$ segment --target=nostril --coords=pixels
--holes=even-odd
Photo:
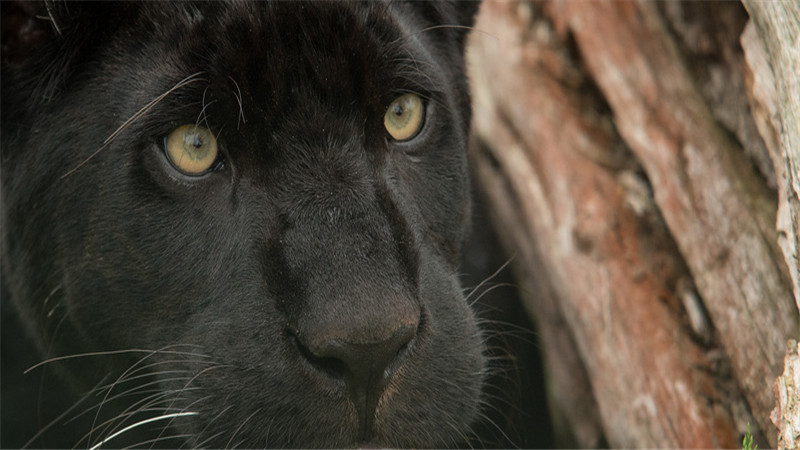
[[[324,352],[320,352],[319,349],[312,349],[294,332],[290,331],[290,335],[296,346],[301,356],[317,370],[334,379],[343,379],[347,373],[348,369],[344,361],[332,356],[325,356]]]
[[[403,325],[394,330],[387,339],[363,342],[362,340],[330,337],[322,333],[308,336],[292,330],[288,332],[295,342],[300,354],[317,369],[334,378],[340,378],[345,377],[348,384],[380,384],[385,377],[391,374],[407,355],[410,346],[416,334],[416,326],[408,325]]]
[[[385,368],[387,375],[391,374],[404,359],[411,353],[414,341],[417,331],[417,326],[405,326],[396,331],[390,341],[391,342],[390,347],[395,346],[396,350],[392,356],[387,359]]]
[[[369,440],[372,432],[375,411],[389,379],[412,353],[420,320],[399,323],[395,322],[393,328],[373,324],[369,327],[314,329],[307,332],[303,330],[288,330],[296,344],[302,358],[307,361],[314,372],[325,375],[329,380],[339,382],[346,391],[358,414],[360,439],[365,442]]]

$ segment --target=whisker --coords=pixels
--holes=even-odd
[[[189,404],[182,409],[185,410],[190,409],[203,402],[213,397],[213,395],[207,395],[207,396],[197,399]],[[161,437],[169,428],[173,424],[174,418],[164,425],[164,426],[158,437]],[[167,410],[173,410],[172,406],[174,403],[183,392],[182,390],[175,393],[175,397],[172,403],[167,408]]]
[[[211,367],[208,367],[198,372],[187,381],[181,389],[174,391],[174,397],[171,403],[167,408],[168,410],[172,409],[175,402],[181,397],[184,392],[197,389],[201,389],[199,387],[195,388],[188,387],[198,378],[202,375],[212,370],[222,368],[228,368],[233,366],[225,365],[216,365]],[[206,400],[213,396],[206,396],[191,403],[187,408]]]
[[[161,391],[153,391],[154,393],[130,406],[124,411],[116,416],[107,420],[93,429],[82,438],[81,441],[86,439],[101,428],[106,427],[104,433],[111,434],[124,425],[127,420],[137,415],[151,412],[166,413],[172,411],[184,412],[200,402],[210,398],[210,396],[203,397],[182,408],[175,408],[172,406],[176,400],[170,397],[180,395],[181,391],[173,390],[167,392]],[[175,418],[172,418],[163,428],[159,436],[161,436],[171,425]],[[157,405],[169,403],[169,406],[163,407]],[[112,428],[111,425],[115,422],[117,422]]]
[[[516,288],[516,285],[512,283],[499,283],[488,287],[479,294],[474,299],[468,300],[470,307],[474,307],[484,296],[500,288]],[[497,308],[490,305],[484,305],[487,309],[494,310],[498,310]],[[473,291],[471,295],[475,292]]]
[[[476,32],[497,39],[497,37],[486,31],[474,27],[457,24],[438,24],[440,25],[435,25],[424,28],[416,32],[403,34],[400,38],[390,42],[386,45],[392,46],[409,37],[414,37],[427,32],[442,29],[458,29]]]
[[[145,407],[149,405],[145,405],[136,411],[130,413],[122,414],[116,416],[108,419],[92,427],[89,431],[84,434],[73,448],[77,448],[82,442],[87,441],[87,447],[92,440],[92,435],[96,434],[109,436],[108,435],[112,434],[122,426],[124,425],[126,421],[137,414],[153,413],[162,414],[170,411],[167,409],[155,406],[151,407]]]
[[[197,365],[216,364],[209,360],[177,360],[173,359],[169,360],[158,361],[145,365],[136,366],[145,359],[143,359],[130,367],[119,379],[114,382],[102,387],[102,389],[112,389],[116,385],[124,384],[132,381],[157,375],[164,375],[176,373],[186,373],[188,379],[188,374],[194,373],[194,370],[188,368],[182,369],[164,370],[152,371],[152,369],[158,366],[181,364],[192,364]]]
[[[150,378],[157,375],[159,376],[177,374],[191,372],[191,370],[187,369],[183,369],[179,370],[171,370],[159,371],[151,373],[145,373],[133,376],[128,377],[119,384],[127,383],[130,382],[145,378]],[[101,387],[100,386],[100,390],[108,389],[113,388],[114,384],[108,384]],[[180,379],[178,378],[171,378],[171,380]],[[154,366],[159,364],[153,364],[149,366]],[[182,378],[189,378],[187,376]],[[170,361],[171,364],[174,361]]]
[[[156,397],[160,396],[164,391],[157,389],[151,389],[138,392],[138,394],[143,395],[149,394],[148,396],[132,405],[133,407],[143,402],[147,402]],[[64,423],[69,424],[73,422],[103,406],[103,403],[98,403],[82,411],[71,418]],[[125,394],[120,394],[109,400],[115,400],[129,396]],[[103,424],[96,426],[99,428]],[[92,394],[93,392],[88,393]]]
[[[206,104],[206,95],[209,88],[208,85],[204,90],[201,101],[202,107],[200,113],[199,113],[195,123],[195,128],[200,125],[201,119],[205,124],[207,128],[209,125],[206,113],[207,108],[211,105],[217,102],[217,100],[214,100]]]
[[[92,434],[104,428],[111,432],[123,425],[127,419],[141,413],[154,411],[163,412],[174,410],[182,411],[186,409],[171,408],[175,401],[171,397],[179,394],[183,391],[175,390],[168,390],[156,389],[139,391],[142,386],[137,386],[129,390],[112,398],[106,398],[100,403],[82,412],[71,420],[66,423],[68,423],[93,410],[98,409],[92,427],[89,432],[82,437],[79,443],[83,441],[91,438]],[[120,413],[113,417],[99,424],[96,423],[100,408],[111,401],[135,394],[146,396],[133,403]],[[159,407],[157,405],[169,403],[168,407]],[[112,427],[113,422],[118,423]]]
[[[221,139],[223,131],[224,131],[225,127],[224,124],[223,126],[219,128],[218,132],[216,133],[216,137],[218,141]]]
[[[214,434],[207,438],[199,444],[192,447],[197,448],[205,448],[207,444],[224,433],[225,429]]]
[[[535,329],[527,327],[523,325],[505,321],[486,318],[481,318],[476,321],[478,325],[486,334],[486,338],[505,337],[513,337],[521,339],[528,337],[535,337],[539,335]]]
[[[446,410],[439,408],[438,410],[440,414],[442,414],[446,419],[446,423],[450,428],[454,430],[457,435],[459,435],[464,442],[468,442],[469,440],[468,436],[464,432],[463,428],[457,425],[452,414]],[[452,438],[453,440],[456,438]]]
[[[225,446],[225,448],[231,448],[231,444],[236,436],[243,428],[247,423],[251,419],[263,409],[259,408],[251,414],[238,426]],[[239,445],[238,442],[237,445]]]
[[[45,391],[44,387],[46,375],[46,371],[44,370],[40,373],[39,386],[37,397],[37,415],[39,415],[39,419],[38,423],[41,424],[42,422],[41,414],[43,407]],[[63,314],[54,329],[47,347],[47,354],[52,354],[59,333],[67,318],[66,314]],[[105,379],[105,378],[100,381],[101,384]],[[27,375],[27,371],[22,373]],[[50,293],[52,294],[56,291],[54,291]]]
[[[54,16],[53,11],[53,2],[49,1],[44,2],[47,14],[48,19],[59,38],[62,38],[63,36],[62,32]]]
[[[478,319],[478,324],[483,327],[497,326],[504,329],[507,328],[512,328],[511,332],[525,334],[529,334],[536,335],[535,330],[522,325],[511,322],[505,321],[499,319],[485,318]]]
[[[276,418],[274,415],[270,420],[269,425],[268,425],[265,433],[264,434],[264,445],[263,445],[265,448],[270,446],[269,444],[270,434]]]
[[[468,299],[477,291],[488,282],[497,277],[503,270],[509,266],[516,256],[515,255],[510,257],[493,273],[487,277],[483,280],[468,293],[465,297]]]
[[[501,427],[484,413],[480,413],[482,421],[491,425],[501,434],[503,438],[505,438],[506,442],[511,443],[514,445],[514,448],[520,448],[512,443],[513,441],[504,431]]]
[[[236,88],[236,92],[232,92],[237,101],[239,108],[239,115],[237,119],[237,131],[239,128],[240,122],[246,124],[246,120],[244,116],[243,107],[243,99],[241,91],[238,84],[232,76],[227,76],[229,78]]]
[[[193,82],[201,80],[200,78],[196,78],[203,72],[197,72],[185,78],[168,90],[155,98],[148,103],[119,126],[110,136],[106,138],[101,147],[99,148],[75,167],[59,178],[63,179],[75,172],[92,159],[104,149],[123,131],[134,122],[147,113],[151,109],[159,103],[171,93]]]
[[[484,392],[483,394],[485,398],[484,401],[486,407],[489,407],[496,411],[499,411],[499,405],[495,403],[486,402],[485,400],[491,400],[495,402],[500,403],[515,410],[515,412],[522,413],[522,409],[517,406],[513,401],[509,399],[504,396],[496,394],[492,394],[488,392]],[[503,390],[496,386],[487,386],[503,393]]]
[[[45,298],[42,303],[42,304],[41,312],[45,312],[44,311],[47,307],[50,300],[56,293],[57,292],[63,288],[63,283],[59,283],[59,284],[55,286]]]
[[[175,435],[165,436],[161,436],[151,439],[140,442],[130,446],[129,448],[143,447],[149,443],[152,450],[154,444],[164,441],[173,440],[179,440],[182,442],[193,436],[190,434],[177,434]]]
[[[224,433],[225,429],[216,433],[205,439],[205,440],[198,444],[199,436],[201,436],[221,417],[228,411],[233,407],[233,405],[229,405],[224,408],[208,422],[195,440],[195,444],[197,444],[192,446],[198,448],[205,448],[207,444]]]
[[[25,370],[23,373],[26,374],[44,365],[59,361],[85,357],[115,355],[135,353],[139,353],[156,354],[156,353],[195,356],[202,358],[209,358],[209,356],[203,354],[188,352],[184,352],[165,350],[128,349],[124,350],[118,350],[91,352],[76,354],[66,355],[47,359],[36,364]],[[165,348],[176,347],[182,345],[191,345],[189,344],[175,344],[177,345],[165,347]]]
[[[91,407],[72,418],[67,423],[71,422],[96,409],[100,408],[104,405],[113,401],[136,395],[141,395],[150,394],[150,395],[137,401],[124,411],[121,415],[142,403],[146,403],[155,400],[156,397],[164,397],[180,392],[176,390],[171,390],[165,391],[161,389],[153,389],[147,390],[146,387],[159,384],[161,381],[157,380],[147,384],[134,387],[121,393],[115,395],[111,397],[106,398],[100,403]],[[182,379],[184,378],[175,378],[168,381],[173,381]],[[169,400],[173,402],[175,400]]]
[[[95,424],[98,419],[103,406],[107,401],[108,397],[116,385],[124,380],[131,372],[135,373],[134,369],[141,365],[143,362],[157,354],[161,351],[155,351],[148,354],[141,358],[122,373],[112,385],[108,388],[104,397],[96,411],[93,426],[94,429]],[[176,345],[164,347],[167,348],[178,347]],[[162,354],[169,354],[167,351]],[[91,438],[91,432],[90,435]]]
[[[107,442],[130,430],[146,424],[162,420],[170,419],[178,417],[193,416],[199,414],[196,412],[181,412],[177,413],[167,414],[143,420],[133,424],[120,430],[104,439],[90,448],[90,450],[95,450],[99,448]]]
[[[91,390],[84,395],[74,404],[55,418],[46,425],[38,430],[38,432],[25,443],[21,448],[27,448],[36,440],[46,432],[54,425],[60,421],[67,416],[85,401],[89,398],[94,391]],[[100,380],[100,382],[96,385],[98,386],[104,382],[108,376],[107,376]]]
[[[136,373],[139,369],[133,371],[129,370],[113,384],[103,385],[109,377],[104,378],[89,391],[74,405],[40,430],[26,445],[27,446],[53,425],[62,420],[70,414],[87,399],[103,391],[107,391],[106,395],[100,403],[84,410],[64,423],[70,423],[91,412],[96,411],[95,421],[97,420],[100,410],[105,403],[131,395],[153,383],[135,387],[109,398],[110,391],[117,384],[141,377],[145,377],[148,375],[142,375],[134,377],[126,377],[126,374]],[[69,355],[48,359],[33,366],[24,372],[26,374],[35,369],[48,363],[70,359],[91,356],[99,356],[141,352],[149,354],[135,364],[139,364],[156,352],[150,350],[130,349],[119,351],[93,352],[82,354]],[[189,356],[206,358],[209,356],[192,352],[186,352],[164,350],[160,353],[169,354],[187,355]],[[154,363],[144,367],[152,367],[162,363]],[[98,430],[98,426],[93,425],[92,431]],[[195,363],[205,363],[208,361],[198,360]],[[175,345],[164,348],[174,348],[182,345]],[[182,377],[183,380],[189,377]],[[40,388],[40,392],[45,391]],[[187,344],[183,346],[192,346]]]
[[[175,400],[185,391],[189,389],[190,384],[194,382],[198,378],[202,375],[212,370],[223,368],[229,368],[234,366],[226,365],[216,365],[211,367],[208,367],[198,372],[184,384],[183,388],[177,391],[177,394]]]

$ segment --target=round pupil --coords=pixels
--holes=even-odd
[[[395,104],[392,111],[396,116],[400,116],[403,115],[404,111],[404,108],[399,104]]]

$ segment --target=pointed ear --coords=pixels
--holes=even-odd
[[[65,0],[15,1],[0,1],[2,17],[2,61],[7,62],[20,62],[37,53],[42,48],[54,43],[62,47],[67,46],[72,51],[76,51],[81,43],[97,38],[97,32],[113,29],[121,11],[130,8],[127,3],[110,2],[74,2]]]
[[[48,15],[47,6],[44,2],[4,1],[0,3],[0,17],[2,21],[2,40],[1,49],[3,62],[13,62],[20,61],[51,40],[56,32],[48,17],[56,13],[52,11]]]
[[[107,41],[105,34],[115,30],[124,19],[126,10],[131,8],[127,2],[74,2],[65,0],[23,1],[0,1],[2,28],[2,76],[17,86],[14,92],[3,92],[5,106],[17,101],[30,105],[47,103],[63,90],[65,81],[70,77],[81,58],[90,47],[102,45]]]

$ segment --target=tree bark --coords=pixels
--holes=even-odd
[[[777,401],[776,406],[769,417],[780,431],[778,438],[778,450],[800,450],[800,344],[791,339],[787,346],[787,350],[784,362],[784,373],[776,379],[773,388]]]
[[[742,45],[745,50],[748,66],[748,92],[761,135],[765,138],[777,172],[779,202],[777,224],[780,245],[791,274],[795,302],[800,310],[800,265],[798,255],[800,247],[800,101],[800,78],[800,6],[796,3],[763,3],[748,1],[744,2],[752,20],[742,37]],[[784,372],[773,384],[777,404],[771,415],[771,419],[779,431],[778,449],[800,449],[800,346],[792,339],[784,361]]]
[[[766,106],[767,114],[761,116],[764,123],[761,129],[762,135],[768,135],[772,146],[771,152],[776,169],[780,173],[778,191],[780,197],[777,224],[780,245],[791,274],[796,305],[800,309],[800,222],[800,74],[800,6],[797,2],[761,2],[746,0],[744,4],[753,20],[754,28],[757,32],[743,38],[751,45],[745,45],[746,49],[763,54],[765,48],[767,56],[750,65],[750,70],[765,83],[773,85],[764,87],[769,93],[761,96],[751,95],[755,100]],[[759,48],[759,44],[753,34],[757,34],[763,48]]]
[[[614,447],[737,447],[749,422],[761,447],[777,445],[777,433],[768,416],[775,405],[772,382],[781,372],[786,339],[798,335],[797,278],[797,195],[798,165],[786,149],[800,148],[785,131],[797,107],[797,53],[766,50],[772,67],[778,54],[789,68],[774,73],[793,80],[777,86],[778,106],[753,87],[765,84],[760,71],[748,70],[739,40],[748,17],[741,5],[729,3],[575,2],[487,2],[483,4],[468,56],[473,87],[475,144],[472,155],[476,174],[493,206],[493,215],[505,247],[516,254],[515,269],[528,306],[539,327],[557,433],[568,446],[596,446],[604,439]],[[755,1],[773,21],[784,13]],[[750,111],[767,111],[776,110],[782,124]],[[775,225],[779,197],[787,221]]]

